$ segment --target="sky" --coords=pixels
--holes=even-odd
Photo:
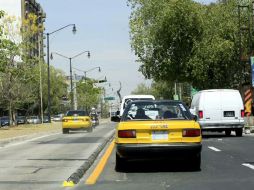
[[[106,76],[108,82],[107,84],[103,84],[106,88],[107,95],[116,95],[115,91],[119,89],[119,81],[122,85],[121,95],[129,95],[140,83],[150,84],[151,80],[146,80],[138,70],[140,64],[136,62],[136,58],[134,53],[131,49],[130,43],[129,26],[129,19],[131,11],[131,8],[127,6],[127,0],[38,0],[47,16],[45,24],[46,32],[50,32],[69,24],[75,24],[77,28],[77,32],[75,35],[71,32],[72,28],[67,28],[54,34],[50,35],[50,52],[56,52],[64,55],[68,57],[72,57],[84,51],[88,50],[92,53],[90,59],[84,54],[72,60],[72,64],[73,68],[86,71],[95,67],[101,67],[101,72],[94,70],[87,73],[87,76],[96,79],[102,79]],[[69,61],[54,54],[53,60],[50,60],[50,64],[57,68],[62,69],[69,76]],[[15,1],[20,1],[18,0],[0,0],[0,4]],[[214,0],[195,0],[204,3],[214,2]],[[77,71],[73,70],[79,75],[83,75],[83,72]],[[109,82],[111,86],[109,88]]]

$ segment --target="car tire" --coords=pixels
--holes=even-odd
[[[231,136],[231,130],[227,130],[226,129],[225,134],[227,137]]]
[[[242,137],[243,131],[242,127],[241,129],[236,129],[235,132],[237,137]]]
[[[62,134],[68,134],[69,133],[69,129],[63,128],[62,132],[64,133]]]
[[[115,158],[116,156],[115,163],[115,170],[117,171],[121,171],[125,168],[127,163],[126,159],[122,158],[116,153],[116,154]]]
[[[93,133],[93,126],[92,126],[88,128],[87,132],[91,133],[92,131]]]

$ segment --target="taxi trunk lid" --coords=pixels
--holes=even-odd
[[[198,137],[192,138],[187,138],[182,135],[184,129],[190,129],[195,128],[199,129],[199,126],[195,125],[195,121],[169,120],[171,121],[137,121],[123,122],[119,124],[118,131],[125,130],[135,131],[136,136],[134,137],[136,138],[118,138],[118,142],[121,143],[168,143],[177,142],[194,141],[198,141],[200,140],[196,138]]]

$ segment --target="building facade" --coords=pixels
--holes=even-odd
[[[14,16],[22,21],[27,18],[28,15],[32,13],[33,14],[37,16],[37,23],[40,27],[44,28],[44,24],[46,16],[40,4],[35,0],[1,0],[0,3],[0,10],[3,10],[6,14],[10,16]],[[31,56],[35,56],[43,58],[44,53],[43,32],[36,34],[32,39],[30,39],[33,45],[33,47],[30,51],[29,53]]]

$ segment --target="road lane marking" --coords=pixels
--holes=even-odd
[[[208,148],[214,151],[218,152],[222,151],[221,150],[211,146],[208,146]]]
[[[254,165],[247,163],[243,163],[242,165],[254,170]]]
[[[108,159],[112,152],[115,145],[115,141],[113,140],[99,162],[96,167],[92,173],[88,178],[85,183],[85,184],[90,185],[91,185],[95,184],[98,178],[102,172],[106,164]]]

